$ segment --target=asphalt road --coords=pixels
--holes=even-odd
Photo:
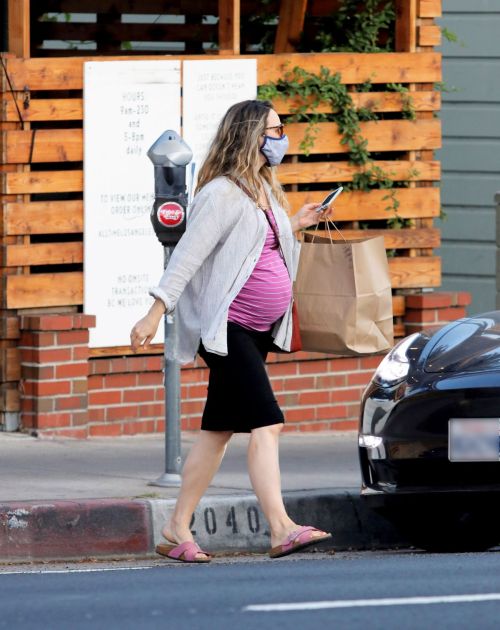
[[[188,565],[159,560],[86,565],[55,564],[42,566],[0,567],[0,628],[43,629],[137,629],[214,630],[295,628],[306,629],[346,628],[427,629],[434,627],[474,630],[497,628],[500,615],[500,551],[478,554],[431,554],[404,552],[362,552],[331,555],[317,553],[299,554],[275,561],[260,557],[219,558],[210,565]]]

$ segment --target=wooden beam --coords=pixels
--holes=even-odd
[[[393,112],[400,112],[404,110],[406,102],[407,95],[391,92],[380,92],[358,93],[349,93],[355,108],[366,108],[378,113]],[[440,93],[436,91],[428,91],[415,93],[411,95],[411,104],[415,111],[436,111],[440,109],[441,105]],[[291,114],[299,108],[306,104],[312,103],[316,100],[312,97],[308,100],[296,97],[286,99],[278,98],[273,101],[274,110],[279,114]],[[315,112],[313,113],[333,113],[337,111],[328,103],[323,102],[316,107],[308,107],[303,113]],[[13,103],[9,110],[9,116],[14,118],[15,111]]]
[[[4,58],[4,63],[8,65],[8,56],[12,55],[22,60],[30,57],[30,0],[7,0],[7,29],[8,37],[7,54]],[[3,365],[5,369],[0,368],[1,394],[0,398],[2,411],[18,410],[20,406],[19,393],[9,388],[9,384],[17,389],[21,374],[20,356],[16,340],[11,339],[1,342],[12,347],[3,347],[3,355],[0,359],[0,366]],[[4,248],[11,244],[26,242],[28,237],[15,237],[3,236],[1,240]],[[11,89],[6,72],[1,69],[0,90],[6,91]],[[28,131],[30,124],[20,120],[18,115],[10,124]],[[2,282],[0,289],[0,306],[5,307],[6,302],[5,286]],[[28,195],[11,198],[6,197],[2,199],[3,203],[14,200],[19,202],[27,201]],[[15,168],[17,172],[12,174],[28,175],[29,167],[22,165]],[[4,146],[3,147],[3,137],[0,141],[0,162],[3,162],[2,158]],[[1,319],[6,317],[2,312]],[[14,95],[6,95],[9,99]],[[4,263],[3,259],[0,264]],[[5,268],[2,272],[6,272]]]
[[[83,133],[81,129],[54,129],[52,130],[25,131],[17,130],[0,133],[2,137],[2,159],[5,164],[18,164],[60,162],[78,162],[83,160]],[[361,135],[368,142],[369,151],[399,151],[441,148],[440,120],[435,119],[414,121],[398,120],[369,121],[360,124]],[[311,154],[330,153],[348,153],[349,147],[343,143],[336,123],[325,122],[320,124],[321,131],[311,149]],[[286,126],[290,144],[289,154],[303,154],[300,144],[308,128],[308,123],[294,123]]]
[[[8,51],[14,54],[18,57],[30,57],[30,0],[8,0]]]
[[[385,248],[389,250],[396,249],[424,248],[429,249],[437,248],[441,245],[440,232],[439,228],[415,228],[393,229],[368,229],[364,230],[356,229],[345,229],[341,228],[340,230],[344,238],[349,241],[354,241],[382,236],[384,237]],[[328,238],[331,235],[335,241],[340,238],[337,232],[332,227],[330,231],[326,230],[310,230],[311,234]],[[9,246],[10,249],[17,246]]]
[[[0,382],[4,383],[7,382],[17,381],[20,379],[21,375],[20,350],[15,347],[9,347],[5,348],[0,348]]]
[[[9,316],[3,312],[0,318],[0,340],[17,339],[20,337],[19,318],[15,316]]]
[[[0,386],[0,411],[5,412],[14,412],[20,410],[20,393],[19,388],[17,383],[6,383],[1,385]]]
[[[21,109],[23,120],[28,122],[43,121],[56,121],[79,120],[83,119],[83,99],[40,99],[32,98],[26,108],[22,102],[24,94],[18,91],[16,97]],[[375,112],[400,112],[404,108],[405,96],[399,93],[383,92],[372,92],[368,93],[350,93],[355,108],[366,107]],[[415,111],[438,111],[441,106],[441,93],[436,91],[421,91],[411,95],[412,105]],[[0,101],[0,115],[4,121],[15,122],[19,120],[18,114],[13,99]],[[300,99],[276,99],[273,104],[276,111],[280,114],[290,114],[291,110],[305,103]],[[332,113],[332,107],[326,103],[322,103],[313,110],[317,113]]]
[[[219,54],[229,54],[240,55],[240,0],[219,0]]]
[[[279,179],[282,184],[294,184],[299,183],[303,184],[352,181],[354,174],[363,172],[365,167],[356,166],[344,161],[329,161],[327,162],[302,162],[281,164],[278,168]],[[440,171],[440,161],[419,161],[383,160],[373,162],[373,166],[388,172],[394,181],[421,181],[426,182],[439,181],[441,176]]]
[[[120,50],[119,46],[122,41],[139,41],[152,42],[159,41],[180,42],[198,40],[209,41],[217,35],[217,24],[162,24],[122,23],[115,20],[108,22],[103,20],[103,14],[99,13],[101,20],[97,22],[81,23],[51,22],[41,22],[34,26],[32,40],[35,44],[47,40],[95,41],[106,42],[115,50]]]
[[[335,201],[333,216],[336,221],[357,221],[386,220],[394,216],[394,212],[391,207],[385,190],[374,190],[369,193],[357,191],[344,193]],[[433,187],[419,188],[397,189],[396,197],[400,204],[398,211],[398,216],[407,219],[415,219],[423,217],[430,218],[439,216],[440,206],[440,193],[439,188]],[[287,197],[291,206],[291,214],[296,213],[305,203],[314,202],[325,197],[329,190],[289,192]],[[364,231],[360,231],[361,236]]]
[[[418,45],[424,47],[432,47],[441,45],[441,30],[439,26],[433,24],[429,25],[422,24],[418,30]]]
[[[83,99],[74,98],[62,99],[31,99],[25,104],[23,103],[24,93],[19,92],[15,94],[21,113],[23,120],[28,122],[82,120],[83,118]],[[0,116],[3,120],[14,122],[20,121],[16,106],[11,97],[9,98],[4,97],[0,104]],[[439,95],[438,91],[431,94]],[[422,92],[423,95],[429,94]],[[428,108],[435,109],[433,106]]]
[[[83,263],[83,242],[64,242],[62,243],[42,243],[11,245],[3,245],[3,262],[6,267],[14,267],[57,264],[57,265]],[[427,248],[431,245],[425,245]]]
[[[79,305],[83,304],[83,272],[67,272],[62,273],[23,275],[10,275],[3,278],[4,288],[2,301],[4,307],[11,309],[18,308],[28,308],[58,306]]]
[[[439,287],[441,283],[441,258],[436,256],[421,256],[419,257],[401,257],[389,258],[388,261],[392,287],[401,289],[408,288]]]
[[[299,66],[309,72],[317,72],[322,65],[333,73],[340,72],[344,84],[358,84],[370,79],[375,83],[433,83],[442,80],[441,55],[437,53],[419,53],[291,53],[271,55],[257,55],[259,85],[278,80],[283,74],[284,70]],[[87,61],[102,61],[102,56],[77,57],[10,59],[5,61],[14,90],[22,92],[26,86],[31,90],[83,90],[83,64]],[[175,57],[181,60],[200,60],[200,55],[184,55]],[[164,60],[166,56],[144,55],[141,60]],[[106,60],[125,60],[130,61],[130,57],[118,56],[109,56]],[[255,59],[255,55],[240,55],[238,59]],[[218,55],[205,55],[202,59],[218,59]]]
[[[420,0],[419,7],[419,17],[424,18],[429,18],[440,17],[442,14],[442,0]]]
[[[57,129],[45,130],[30,130],[26,131],[18,130],[0,133],[2,137],[2,151],[1,158],[5,164],[52,162],[83,161],[83,131],[79,129]]]
[[[397,52],[415,52],[417,44],[417,18],[418,0],[396,0],[396,32],[395,43]]]
[[[6,203],[3,207],[3,234],[10,235],[77,233],[83,232],[83,201],[78,200],[64,201],[48,201],[24,203]]]
[[[83,232],[83,200],[59,201],[20,203],[6,203],[3,207],[3,234],[10,236],[36,234],[79,233]],[[335,205],[335,219],[341,221],[370,220],[387,219],[390,215],[386,209],[389,205],[386,190],[373,190],[369,193],[359,191],[343,193]],[[438,217],[440,209],[440,191],[438,187],[428,186],[424,188],[398,188],[395,193],[400,205],[398,213],[402,218]],[[281,183],[313,183],[330,182],[336,179],[342,181],[352,179],[353,171],[342,173],[336,167],[326,170],[330,163],[297,163],[280,166],[279,176]],[[286,193],[295,210],[304,203],[326,196],[328,190]],[[427,180],[440,177],[436,162],[428,165],[420,163],[421,172],[418,176]],[[408,171],[409,165],[406,163],[398,166],[399,179],[404,178],[404,169]],[[324,166],[319,174],[313,167],[317,164]],[[384,165],[389,169],[390,162]]]
[[[79,192],[83,191],[83,171],[79,170],[73,171],[44,171],[22,172],[14,172],[0,173],[0,194],[24,194],[50,193],[73,192]]]
[[[168,14],[179,14],[184,15],[194,12],[199,11],[201,3],[203,10],[207,15],[215,15],[217,11],[217,0],[203,0],[203,4],[198,0],[178,0],[175,2],[166,2],[166,0],[69,0],[51,0],[43,2],[39,1],[33,4],[42,4],[42,11],[77,13],[95,13],[98,6],[100,12],[105,13],[117,8],[117,4],[121,13],[132,14],[155,14],[155,16],[168,12]]]
[[[24,194],[75,192],[83,192],[83,171],[79,170],[65,171],[0,172],[0,194]],[[382,161],[373,161],[373,166],[388,172],[394,181],[438,181],[440,177],[440,163],[436,161]],[[354,166],[347,162],[338,162],[314,163],[314,181],[334,182],[339,181],[352,181],[355,174],[363,171],[363,167]],[[311,165],[300,164],[286,164],[280,165],[280,170],[284,175],[283,183],[310,182],[307,178],[306,168]]]
[[[307,4],[307,0],[281,0],[280,5],[279,21],[276,35],[274,53],[280,53],[293,52],[297,48],[304,25],[305,16]]]

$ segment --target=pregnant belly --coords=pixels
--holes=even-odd
[[[229,311],[229,320],[255,330],[269,330],[274,322],[284,315],[288,308],[292,297],[292,285],[286,268],[283,263],[282,268],[260,269],[256,268],[231,305]]]

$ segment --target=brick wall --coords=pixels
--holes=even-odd
[[[164,431],[163,357],[159,355],[139,355],[116,358],[89,357],[88,329],[95,325],[95,318],[87,315],[46,315],[34,317],[23,317],[20,322],[21,384],[21,428],[47,436],[54,435],[79,438],[94,436],[116,436]],[[285,415],[287,431],[347,430],[357,428],[360,395],[381,359],[381,355],[358,358],[346,358],[301,352],[293,355],[270,354],[268,369],[274,391]],[[471,301],[468,293],[433,293],[406,296],[405,326],[408,334],[429,325],[442,324],[465,315],[465,306]],[[206,392],[208,370],[199,357],[196,362],[181,369],[181,400],[182,430],[199,430]]]
[[[361,393],[382,357],[346,358],[333,358],[315,354],[299,353],[292,358],[284,355],[271,355],[268,365],[272,385],[286,418],[288,431],[340,430],[356,429]],[[164,430],[164,391],[162,381],[162,358],[158,356],[140,356],[115,359],[92,359],[89,381],[89,435],[94,436],[126,435]],[[208,369],[199,357],[196,362],[181,369],[181,402],[182,430],[199,430],[207,389]]]
[[[72,437],[85,438],[88,434],[88,420],[89,328],[95,326],[95,317],[87,315],[44,315],[40,316],[21,317],[19,346],[21,362],[21,428],[29,430],[35,430],[40,433],[67,435]]]
[[[405,331],[407,335],[428,327],[441,326],[448,322],[467,316],[466,308],[471,302],[471,294],[467,292],[435,292],[437,293],[417,294],[407,296],[405,302],[405,314],[404,319],[405,327]]]

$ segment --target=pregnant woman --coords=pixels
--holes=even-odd
[[[269,102],[251,100],[235,104],[224,115],[199,174],[197,189],[189,215],[186,231],[176,247],[158,286],[149,291],[155,300],[146,316],[136,323],[131,332],[131,346],[134,351],[149,345],[165,312],[176,310],[179,332],[177,347],[166,349],[180,363],[191,362],[198,352],[209,368],[208,393],[200,432],[183,466],[181,487],[171,519],[165,524],[162,533],[167,542],[157,545],[157,553],[184,562],[209,562],[212,557],[194,542],[189,526],[192,514],[220,465],[228,442],[235,431],[249,433],[248,466],[251,483],[270,528],[271,538],[270,557],[278,558],[332,536],[312,526],[299,525],[288,516],[282,499],[278,447],[279,436],[284,424],[284,417],[273,393],[265,366],[266,355],[274,347],[289,351],[292,333],[292,282],[297,266],[300,246],[293,233],[325,219],[317,203],[307,203],[290,219],[286,211],[288,205],[274,170],[288,150],[288,139],[278,116]]]

